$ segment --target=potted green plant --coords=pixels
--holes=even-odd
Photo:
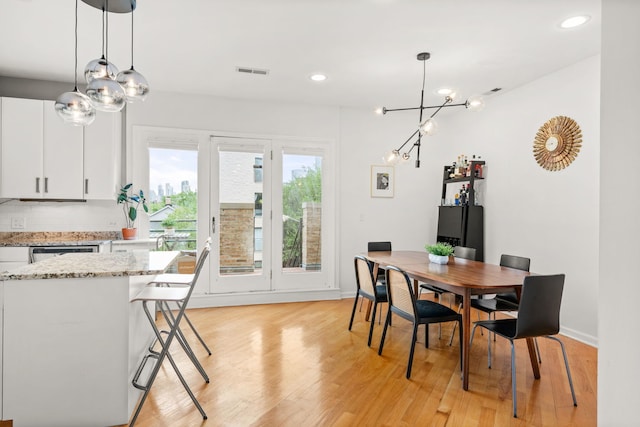
[[[164,229],[164,234],[169,235],[173,235],[175,234],[175,230],[176,220],[173,218],[169,216],[162,221],[161,224]]]
[[[443,242],[437,242],[436,244],[430,245],[425,245],[425,248],[429,254],[429,260],[434,263],[441,264],[448,264],[449,256],[453,254],[454,248],[450,244]]]
[[[123,239],[128,240],[136,239],[137,234],[137,230],[135,227],[135,222],[138,216],[138,210],[141,204],[145,212],[148,212],[148,208],[142,188],[136,193],[131,192],[132,183],[128,183],[121,188],[116,202],[123,205],[123,211],[125,215],[126,223],[126,228],[122,228]]]

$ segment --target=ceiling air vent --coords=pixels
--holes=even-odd
[[[482,95],[486,96],[494,94],[502,90],[502,88],[494,88],[482,94]]]
[[[253,68],[245,67],[236,67],[236,71],[240,73],[251,74],[264,75],[268,75],[269,71],[269,70]]]

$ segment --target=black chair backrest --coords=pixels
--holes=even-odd
[[[523,282],[518,314],[515,338],[523,338],[558,334],[560,327],[559,318],[565,275],[559,274],[557,275],[547,275],[529,276],[525,277]]]
[[[358,290],[361,290],[373,297],[376,295],[375,286],[374,284],[375,282],[372,271],[373,270],[373,266],[372,262],[367,259],[364,256],[358,255],[354,257],[354,262],[356,278],[356,282]]]
[[[500,266],[512,268],[524,271],[530,271],[530,258],[521,257],[512,255],[502,254],[500,261]]]
[[[454,257],[459,258],[471,260],[476,260],[476,249],[474,248],[460,246],[456,246],[455,248],[454,246]]]
[[[392,247],[391,242],[387,241],[382,241],[380,242],[368,242],[368,250],[369,252],[378,251],[391,251]]]

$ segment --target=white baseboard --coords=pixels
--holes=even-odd
[[[342,299],[340,289],[335,288],[329,289],[292,290],[282,291],[250,292],[245,292],[217,294],[193,294],[189,302],[189,308],[200,308],[230,306],[261,304],[296,302],[330,300],[335,300]]]

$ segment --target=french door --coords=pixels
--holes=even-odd
[[[310,148],[300,143],[267,139],[212,136],[211,141],[211,225],[214,230],[214,246],[210,275],[212,293],[267,291],[319,288],[328,286],[328,269],[325,264],[328,248],[326,243],[329,230],[323,193],[326,189],[325,149],[317,147]]]

